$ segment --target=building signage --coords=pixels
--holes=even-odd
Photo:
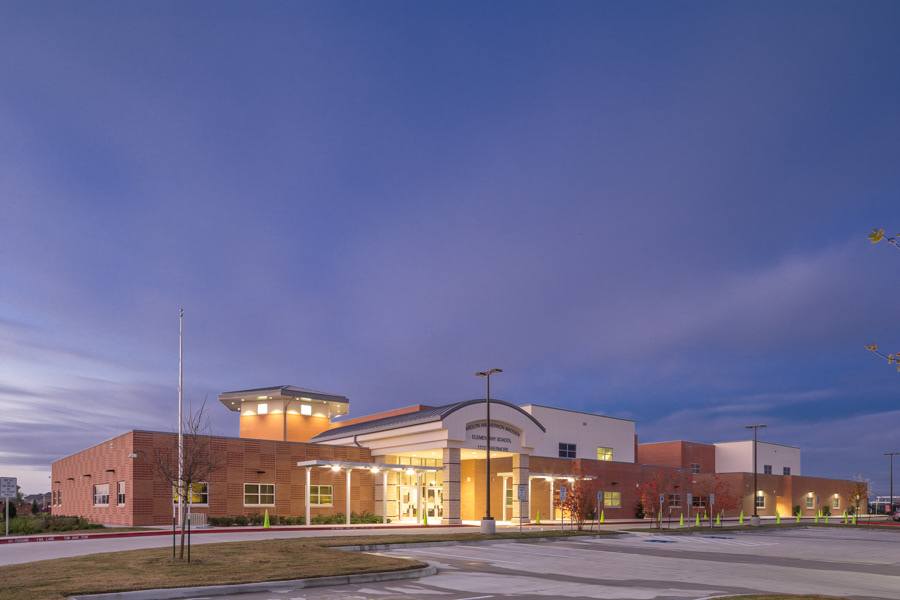
[[[17,497],[17,478],[11,477],[0,477],[0,498],[8,498],[13,499]]]
[[[515,428],[503,423],[492,421],[491,426],[490,447],[491,451],[510,452],[521,452],[521,432]],[[480,450],[487,450],[487,420],[469,422],[466,426],[467,447]]]

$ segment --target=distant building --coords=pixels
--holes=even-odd
[[[518,406],[500,400],[491,400],[490,473],[488,478],[486,401],[482,399],[437,406],[419,405],[348,420],[348,398],[286,385],[222,393],[219,402],[239,415],[240,438],[213,437],[213,450],[227,456],[227,465],[194,488],[191,511],[209,516],[261,514],[303,516],[308,520],[320,514],[368,512],[396,522],[460,523],[484,518],[489,488],[491,516],[500,521],[527,522],[559,518],[558,491],[580,474],[598,479],[606,519],[633,518],[640,498],[636,487],[662,469],[672,473],[680,490],[690,490],[694,479],[720,473],[743,499],[745,514],[753,514],[752,474],[747,473],[747,452],[752,453],[752,441],[709,445],[681,441],[638,445],[633,421],[533,404]],[[51,503],[54,514],[79,515],[101,523],[120,525],[159,525],[173,522],[174,505],[173,485],[155,477],[148,457],[172,447],[174,434],[134,430],[52,463]],[[843,481],[800,476],[800,449],[759,442],[759,467],[771,466],[759,479],[763,498],[756,501],[760,515],[789,514],[791,506],[798,505],[808,515],[827,505],[839,510],[848,506]],[[677,500],[671,502],[676,517],[690,508]],[[526,485],[524,500],[519,501],[518,485]]]

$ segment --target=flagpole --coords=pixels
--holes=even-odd
[[[179,527],[183,522],[183,484],[182,480],[183,476],[183,417],[182,419],[183,396],[183,308],[180,311],[179,336],[179,369],[178,392],[178,515]]]

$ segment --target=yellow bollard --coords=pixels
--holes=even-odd
[[[743,510],[741,510],[739,517],[739,524],[743,525],[744,515]]]
[[[780,514],[777,510],[776,512],[776,524],[780,524],[781,523]]]
[[[716,521],[715,524],[720,527],[721,523],[720,517],[721,513],[717,513],[716,517]]]
[[[600,523],[605,523],[605,519],[604,512],[605,511],[601,510]]]
[[[698,527],[700,527],[700,518],[698,513],[696,516],[695,525]]]
[[[814,517],[814,523],[817,524],[819,523],[819,517],[817,513]]]
[[[536,516],[536,524],[540,524],[541,520],[540,516],[540,512],[538,509]]]
[[[270,528],[270,522],[267,508],[265,511],[264,522],[264,528],[266,529]]]
[[[796,515],[796,523],[799,524],[800,522],[801,517],[801,513],[799,511]]]
[[[680,516],[679,522],[679,526],[682,527],[684,526],[684,517],[682,513]]]
[[[855,513],[853,515],[853,525],[857,525],[857,517]]]

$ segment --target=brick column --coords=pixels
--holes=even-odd
[[[461,524],[461,467],[460,448],[444,448],[443,453],[443,513],[442,522],[448,524]]]
[[[512,460],[512,478],[513,490],[512,523],[519,523],[520,519],[522,523],[530,523],[529,503],[530,499],[526,494],[526,500],[521,502],[518,499],[518,484],[528,484],[529,480],[529,455],[523,454],[514,454]]]

